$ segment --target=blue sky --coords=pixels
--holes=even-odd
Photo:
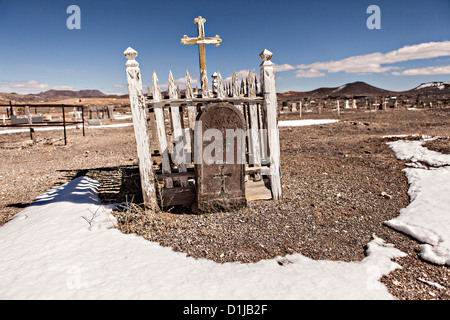
[[[258,73],[260,61],[258,54],[266,48],[274,53],[273,61],[277,69],[277,88],[278,92],[312,90],[319,87],[335,87],[352,81],[363,81],[381,88],[393,90],[408,90],[426,81],[450,81],[450,0],[408,1],[347,0],[311,1],[250,1],[246,0],[234,1],[133,1],[99,0],[43,1],[0,0],[0,92],[35,93],[52,89],[97,89],[107,93],[127,93],[123,51],[130,46],[138,51],[144,86],[150,85],[153,69],[157,74],[163,89],[170,69],[180,85],[187,69],[193,78],[199,78],[198,53],[197,46],[182,46],[179,41],[183,35],[196,36],[196,27],[192,20],[200,15],[206,18],[205,29],[206,36],[219,35],[223,41],[219,47],[207,46],[206,55],[209,76],[219,69],[224,79],[230,76],[234,70],[242,75],[250,69]],[[81,29],[68,30],[66,23],[71,14],[65,12],[70,5],[78,5],[81,11]],[[365,22],[372,15],[365,12],[371,4],[380,7],[381,29],[368,29]]]

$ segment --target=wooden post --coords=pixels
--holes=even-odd
[[[135,50],[129,47],[123,53],[127,59],[126,66],[126,72],[132,117],[135,136],[137,148],[137,152],[139,164],[139,170],[140,174],[144,205],[152,210],[157,210],[158,208],[156,195],[155,180],[152,164],[147,126],[146,108],[145,99],[142,88],[142,81],[138,62],[135,59],[138,54]]]
[[[264,106],[266,117],[268,136],[268,142],[270,166],[269,170],[272,195],[274,200],[278,200],[282,199],[281,177],[280,158],[280,153],[279,136],[277,120],[277,102],[274,64],[269,60],[273,57],[273,53],[265,49],[259,56],[263,61],[260,66],[261,70],[261,81],[262,91],[264,98]]]
[[[11,101],[9,101],[10,110],[10,117],[13,118],[11,116],[14,115],[15,115],[12,105]]]
[[[66,146],[67,144],[66,128],[65,113],[65,109],[64,105],[62,105],[62,109],[63,121],[64,139],[64,142]]]
[[[299,117],[301,120],[302,116],[302,101],[300,101],[299,104]]]
[[[85,110],[84,106],[81,107],[82,111],[82,128],[83,136],[85,136],[85,126],[84,111]]]

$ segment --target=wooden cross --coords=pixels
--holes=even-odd
[[[217,35],[214,37],[205,37],[204,24],[206,21],[206,19],[200,16],[196,18],[195,17],[194,22],[197,26],[197,38],[191,38],[186,35],[179,41],[184,45],[198,45],[199,51],[200,76],[200,79],[207,78],[206,68],[205,45],[210,45],[214,44],[217,48],[223,40]]]
[[[224,196],[228,194],[226,190],[225,178],[227,177],[231,177],[232,175],[231,173],[225,174],[223,173],[224,165],[220,165],[220,173],[213,176],[214,179],[221,179],[221,189],[219,193],[219,195],[223,195]]]

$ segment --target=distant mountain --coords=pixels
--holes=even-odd
[[[319,98],[346,98],[394,96],[406,96],[410,97],[427,96],[437,96],[450,98],[450,81],[440,82],[432,82],[424,83],[410,90],[399,92],[387,90],[375,87],[364,82],[358,81],[337,87],[324,87],[309,91],[303,92],[290,91],[276,94],[282,99],[294,100],[297,99],[310,98],[314,99]],[[81,90],[77,91],[65,90],[50,90],[37,94],[0,93],[0,105],[11,101],[15,101],[15,103],[43,103],[67,99],[100,98],[127,98],[128,94],[122,95],[107,95],[98,90]],[[162,92],[163,95],[168,92]]]
[[[77,91],[65,90],[47,90],[49,91],[42,92],[36,95],[45,98],[56,98],[54,97],[62,98],[60,97],[69,98],[79,98],[100,97],[105,97],[106,95],[100,91],[98,90],[81,90]]]
[[[363,82],[356,82],[345,84],[339,87],[327,88],[319,88],[311,91],[301,92],[289,91],[284,93],[280,93],[279,96],[284,98],[291,99],[314,98],[334,98],[343,97],[341,98],[366,96],[369,97],[399,95],[414,96],[423,95],[435,95],[450,96],[450,81],[444,82],[434,82],[424,83],[413,89],[406,91],[399,92],[382,89],[375,87]]]
[[[354,82],[347,84],[343,85],[332,91],[331,95],[344,96],[374,96],[389,95],[394,92],[386,90],[375,87],[363,82]]]
[[[326,88],[319,88],[311,91],[303,92],[292,92],[292,91],[280,94],[285,97],[291,96],[297,98],[304,98],[308,97],[310,98],[343,97],[366,96],[378,96],[396,94],[395,92],[378,88],[370,85],[366,83],[358,81],[358,82],[349,83],[338,87]]]
[[[77,91],[65,90],[47,90],[49,91],[42,92],[38,94],[28,94],[6,93],[0,93],[0,102],[5,103],[5,101],[15,101],[15,103],[43,103],[72,98],[76,99],[89,98],[104,98],[108,97],[119,98],[122,96],[113,96],[107,95],[102,92],[98,90],[81,90]]]
[[[436,94],[434,95],[446,94],[450,93],[450,81],[445,81],[447,82],[433,82],[423,83],[417,87],[409,91],[410,92],[415,92],[419,94],[429,94],[427,95]]]

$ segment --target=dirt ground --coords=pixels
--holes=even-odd
[[[381,279],[392,294],[399,299],[450,299],[450,271],[448,267],[429,264],[419,258],[419,242],[384,225],[384,221],[394,218],[409,204],[407,181],[403,171],[406,162],[397,159],[386,143],[389,139],[381,136],[404,134],[438,136],[443,138],[426,144],[428,148],[450,154],[450,108],[445,109],[393,110],[370,112],[366,110],[342,110],[338,123],[303,127],[280,128],[283,201],[251,201],[247,208],[234,212],[197,215],[175,208],[158,213],[145,212],[139,207],[140,195],[135,143],[132,127],[105,129],[88,127],[84,138],[80,129],[68,129],[68,145],[64,145],[61,131],[37,132],[38,144],[30,145],[28,133],[0,135],[0,225],[4,224],[37,196],[49,188],[66,182],[80,175],[88,175],[100,182],[99,197],[110,204],[129,200],[135,204],[121,207],[116,213],[119,229],[125,233],[137,233],[145,238],[198,258],[205,258],[220,262],[234,261],[251,262],[297,253],[316,259],[359,261],[364,258],[365,246],[376,235],[406,253],[407,257],[394,259],[402,267]],[[303,119],[338,119],[335,112],[322,110],[321,114],[303,112]],[[279,120],[298,119],[298,114],[281,114]],[[445,289],[439,289],[418,279],[439,283]]]

